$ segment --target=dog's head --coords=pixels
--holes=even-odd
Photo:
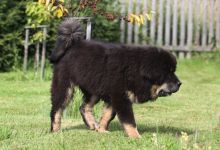
[[[163,84],[157,88],[156,93],[157,95],[161,97],[162,96],[167,96],[178,91],[182,83],[179,80],[175,74],[170,74],[165,80]]]
[[[171,95],[173,93],[177,92],[179,89],[181,85],[182,84],[178,78],[175,74],[175,73],[170,72],[172,73],[166,74],[163,78],[163,80],[159,82],[155,82],[152,84],[151,91],[151,99],[156,99],[158,97],[162,97]]]
[[[178,91],[182,83],[181,82],[175,74],[177,62],[175,57],[169,52],[162,49],[156,49],[151,51],[150,51],[146,59],[145,57],[143,65],[141,68],[141,75],[143,79],[144,77],[145,82],[149,84],[150,86],[148,93],[150,93],[149,98],[151,100],[153,100],[159,97],[167,96]]]

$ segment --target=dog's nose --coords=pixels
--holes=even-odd
[[[176,84],[180,87],[182,83],[180,81]]]

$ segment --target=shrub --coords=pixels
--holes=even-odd
[[[13,0],[1,0],[0,3],[0,20],[4,20],[0,22],[0,69],[1,71],[5,71],[18,66],[20,58],[21,58],[22,43],[23,35],[22,36],[23,30],[24,32],[23,26],[26,22],[25,11],[25,1]]]

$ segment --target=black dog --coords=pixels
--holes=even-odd
[[[166,96],[178,91],[181,83],[174,73],[176,68],[176,58],[170,53],[160,48],[147,46],[135,46],[119,44],[113,44],[82,40],[84,36],[80,25],[78,22],[72,19],[66,19],[61,24],[58,30],[58,36],[55,48],[52,53],[50,61],[54,64],[54,71],[51,91],[52,95],[51,126],[51,131],[55,132],[61,129],[61,117],[64,109],[72,98],[74,91],[74,87],[77,86],[81,89],[84,95],[84,100],[80,110],[84,121],[88,128],[93,129],[99,132],[107,132],[108,126],[110,122],[115,116],[117,114],[120,121],[128,136],[136,138],[140,137],[140,136],[137,130],[132,108],[132,103],[141,103],[153,100],[160,96]],[[99,125],[95,120],[92,112],[93,106],[101,99],[103,99],[105,103],[103,114],[100,120]]]

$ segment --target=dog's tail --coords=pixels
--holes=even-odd
[[[61,22],[60,26],[58,28],[58,35],[56,43],[54,48],[50,57],[50,61],[51,63],[55,63],[59,61],[65,53],[70,46],[79,42],[84,38],[84,34],[80,24],[79,22],[72,18],[68,18]]]

